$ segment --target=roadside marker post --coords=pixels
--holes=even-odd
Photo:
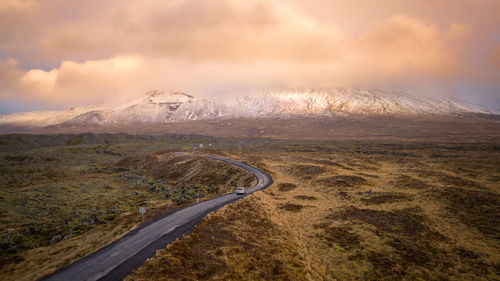
[[[144,222],[144,215],[146,212],[146,208],[142,207],[140,207],[139,210],[140,214],[141,212],[142,222]]]

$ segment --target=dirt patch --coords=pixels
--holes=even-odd
[[[325,178],[318,180],[318,183],[331,187],[350,187],[359,186],[368,182],[364,178],[357,176],[339,175],[337,176],[336,176]]]
[[[351,199],[351,195],[348,195],[350,194],[344,191],[340,191],[339,193],[338,191],[338,196],[339,196],[345,199],[349,200]]]
[[[493,272],[498,276],[500,272],[500,264],[492,264],[485,261],[482,254],[460,247],[455,247],[452,253],[456,255],[461,262],[462,267],[460,269],[461,272],[473,272],[479,276],[486,276]]]
[[[279,191],[285,192],[288,191],[292,190],[298,187],[296,186],[298,185],[296,185],[292,183],[279,183],[278,186]]]
[[[411,197],[405,194],[399,193],[387,193],[381,194],[373,193],[367,197],[364,197],[360,200],[369,205],[374,204],[393,203],[397,202],[412,201]]]
[[[372,264],[372,269],[364,274],[364,280],[448,280],[446,269],[460,262],[454,254],[450,252],[449,248],[440,248],[440,243],[448,240],[441,234],[432,230],[424,224],[425,218],[415,214],[416,210],[383,211],[351,207],[326,217],[330,219],[339,219],[347,221],[357,220],[375,227],[374,233],[382,239],[384,247],[358,248],[348,259],[355,261],[366,261]],[[491,264],[485,264],[487,271],[491,269]],[[338,234],[342,234],[342,230],[337,230]],[[487,272],[483,274],[491,274]]]
[[[300,200],[304,200],[315,201],[317,200],[317,198],[313,196],[300,195],[293,197]]]
[[[498,183],[496,184],[500,183],[500,175],[491,175],[490,177],[489,175],[488,181],[495,183]]]
[[[399,175],[396,180],[393,184],[396,187],[402,189],[425,189],[430,188],[430,185],[429,185],[421,180],[413,178],[407,175]]]
[[[439,254],[437,249],[431,246],[429,242],[424,240],[416,239],[402,239],[396,238],[389,241],[388,244],[389,245],[398,251],[399,255],[403,261],[402,265],[414,264],[415,265],[423,266],[435,259],[437,254]]]
[[[373,269],[365,275],[365,280],[449,280],[447,274],[436,269],[442,267],[446,268],[448,259],[443,253],[438,251],[427,243],[419,240],[403,241],[399,240],[398,242],[393,242],[391,246],[396,246],[396,252],[392,251],[369,251],[366,255],[365,259],[372,264]],[[441,257],[446,259],[440,259]]]
[[[14,154],[7,154],[2,158],[7,161],[18,162],[33,161],[34,159],[34,157],[30,155]]]
[[[447,210],[459,218],[467,225],[472,226],[488,236],[500,239],[500,195],[491,192],[474,190],[459,188],[447,188],[444,190],[434,191],[432,195],[446,200],[448,204]]]
[[[448,186],[466,187],[469,188],[485,189],[485,187],[474,181],[462,178],[463,177],[452,176],[444,174],[437,178],[444,184]]]
[[[290,168],[289,167],[289,172],[293,175],[304,178],[305,179],[309,179],[313,177],[311,176],[315,176],[323,173],[326,171],[324,167],[312,165],[295,165]]]
[[[481,189],[485,189],[485,187],[474,181],[460,177],[456,176],[452,176],[445,173],[439,171],[423,170],[419,170],[418,172],[420,177],[432,177],[439,182],[445,185],[446,186],[463,187]]]
[[[320,159],[315,159],[300,157],[299,157],[295,160],[300,161],[307,162],[311,163],[320,164],[328,166],[336,167],[345,168],[345,166],[341,164],[330,160]]]
[[[355,207],[351,207],[328,217],[334,219],[349,220],[356,219],[373,226],[382,231],[407,236],[415,236],[426,231],[427,229],[422,223],[422,218],[416,215],[402,212],[394,212],[380,211],[369,209],[359,209]]]
[[[379,176],[377,175],[362,173],[358,173],[358,175],[371,178],[379,178]]]
[[[469,275],[473,272],[473,275],[494,278],[489,280],[495,280],[498,272],[498,265],[493,264],[482,256],[472,251],[461,248],[447,249],[434,246],[432,240],[405,237],[401,238],[395,237],[387,242],[388,246],[392,247],[395,251],[380,251],[382,252],[369,251],[365,258],[374,266],[372,271],[367,274],[368,280],[450,280],[449,272],[453,267],[455,271],[459,271],[454,274],[466,274],[460,277],[456,276],[451,280],[484,280],[473,278]]]
[[[67,140],[66,145],[77,145],[81,144],[83,140],[82,136],[77,136],[73,137]]]
[[[359,236],[351,230],[353,229],[349,227],[330,226],[327,224],[321,224],[319,225],[315,225],[314,227],[322,230],[320,234],[317,234],[318,237],[326,242],[328,246],[332,247],[333,243],[337,244],[346,249],[351,249],[359,247],[361,241]]]
[[[335,162],[328,160],[315,160],[314,162],[316,163],[325,165],[330,166],[340,167],[344,167],[344,166],[336,162]]]
[[[291,203],[287,203],[280,206],[280,209],[292,212],[300,212],[304,207],[305,206]]]

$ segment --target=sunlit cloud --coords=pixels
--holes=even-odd
[[[205,1],[186,0],[168,1],[149,0],[138,2],[129,0],[115,1],[76,1],[48,0],[42,2],[8,0],[0,4],[0,98],[48,101],[56,104],[93,103],[128,99],[154,88],[190,91],[195,95],[212,95],[235,93],[253,89],[278,86],[325,87],[360,85],[407,84],[414,86],[448,85],[454,81],[489,84],[489,90],[498,88],[498,29],[490,20],[499,5],[492,1],[465,1],[461,8],[452,0],[438,0],[436,9],[441,10],[450,5],[449,13],[434,17],[431,10],[424,10],[414,0],[403,3],[383,0],[378,5],[329,1],[314,0],[309,4],[304,1],[217,0]],[[476,15],[464,16],[467,9],[474,9]],[[335,17],[329,17],[325,10],[330,10]],[[485,55],[476,55],[479,49]]]

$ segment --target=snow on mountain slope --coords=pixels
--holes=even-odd
[[[0,124],[13,124],[29,126],[43,126],[60,124],[76,126],[81,125],[108,125],[161,123],[178,121],[223,118],[281,116],[304,115],[308,116],[321,115],[332,115],[338,113],[370,115],[393,115],[464,114],[469,113],[498,114],[475,105],[457,100],[427,97],[406,91],[367,89],[339,89],[305,90],[294,89],[265,91],[246,96],[227,98],[198,98],[179,92],[170,92],[154,91],[148,92],[146,96],[116,107],[107,107],[101,106],[76,108],[66,111],[58,111],[35,112],[6,115],[0,116]]]
[[[330,89],[328,90],[291,90],[263,92],[248,96],[229,99],[198,99],[192,102],[182,104],[173,116],[174,120],[187,119],[191,120],[224,117],[258,117],[278,115],[327,115],[341,112],[350,114],[377,115],[411,115],[436,114],[482,113],[486,114],[495,113],[465,102],[456,100],[432,98],[406,92],[374,90],[344,89]]]
[[[104,109],[104,107],[100,105],[92,106],[75,107],[65,111],[41,111],[29,112],[10,114],[0,115],[0,125],[16,125],[28,127],[42,127],[46,126],[59,124],[66,121],[77,117],[81,115],[90,111],[100,111]]]
[[[117,107],[105,109],[100,111],[89,111],[66,121],[62,124],[69,125],[82,125],[86,124],[105,125],[143,123],[160,123],[170,120],[172,116],[181,105],[192,101],[195,97],[179,92],[168,92],[150,91],[145,97],[137,99]]]
[[[170,118],[182,104],[189,103],[195,98],[183,93],[178,92],[170,93],[153,91],[147,95],[147,97],[138,103],[133,104],[129,104],[125,107],[121,107],[121,110],[116,108],[112,115],[112,119],[122,123],[154,123],[163,122],[169,120]]]

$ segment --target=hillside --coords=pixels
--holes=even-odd
[[[185,147],[190,152],[195,143],[213,141],[206,138],[167,135],[162,137],[117,135],[99,135],[86,134],[77,136],[62,136],[4,135],[0,137],[0,227],[0,280],[36,280],[42,276],[74,261],[116,240],[143,223],[137,211],[140,206],[148,209],[144,220],[148,222],[189,205],[233,191],[236,187],[251,185],[255,180],[251,173],[229,164],[195,155],[173,153]]]
[[[500,177],[498,145],[425,143],[329,142],[301,145],[291,142],[261,151],[228,152],[229,156],[267,170],[276,182],[263,192],[259,192],[208,216],[194,231],[159,251],[126,280],[372,280],[498,280],[500,260],[498,243],[499,233],[499,181]]]
[[[262,91],[244,96],[237,96],[229,98],[197,98],[181,92],[172,92],[150,91],[146,96],[116,107],[104,106],[95,106],[79,107],[66,111],[48,111],[14,114],[0,116],[0,124],[4,129],[10,127],[38,128],[48,126],[74,127],[89,126],[110,126],[119,127],[142,124],[160,124],[185,121],[237,118],[283,118],[311,116],[337,117],[342,116],[394,116],[403,117],[430,116],[438,115],[442,116],[476,114],[494,115],[498,112],[459,100],[430,97],[405,91],[370,89],[348,89],[339,88],[335,89],[310,90],[294,89]]]

